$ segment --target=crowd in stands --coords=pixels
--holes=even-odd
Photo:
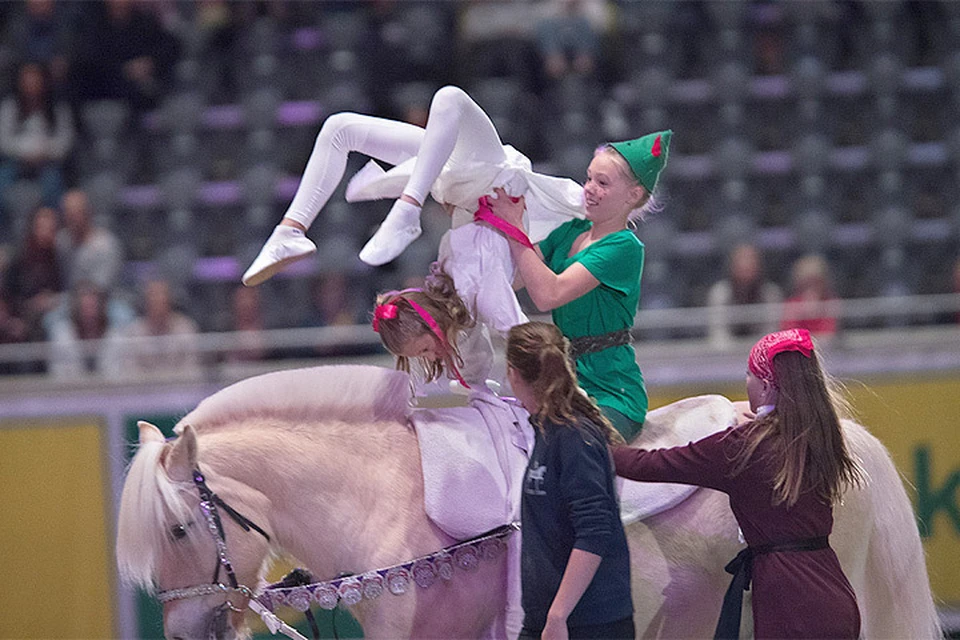
[[[960,144],[953,115],[960,100],[960,6],[948,0],[859,1],[853,0],[643,2],[626,0],[293,1],[161,0],[17,0],[0,5],[0,343],[51,342],[47,362],[4,364],[0,373],[98,374],[121,377],[141,370],[183,372],[201,366],[192,340],[203,331],[237,331],[243,337],[223,361],[242,362],[282,356],[262,342],[263,329],[366,323],[375,291],[414,284],[427,270],[449,221],[433,202],[425,207],[424,234],[398,261],[372,270],[355,257],[390,203],[348,205],[335,196],[310,234],[321,248],[317,258],[254,290],[239,286],[239,275],[285,209],[324,116],[346,109],[424,124],[429,96],[444,83],[462,85],[492,116],[504,140],[532,158],[541,172],[583,179],[584,157],[596,144],[670,126],[676,132],[670,170],[664,175],[665,209],[636,229],[648,249],[641,308],[710,307],[710,322],[702,331],[664,332],[664,337],[698,335],[718,348],[784,326],[803,326],[823,336],[839,332],[836,300],[881,295],[960,293],[960,247],[949,205],[960,195]],[[745,305],[768,305],[748,321],[727,311]],[[109,345],[95,352],[83,347],[90,338]],[[134,338],[167,336],[162,346]]]

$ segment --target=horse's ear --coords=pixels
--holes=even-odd
[[[164,436],[158,427],[146,421],[138,421],[137,425],[139,430],[139,442],[141,446],[149,442],[161,442],[164,440]]]
[[[166,472],[169,477],[176,481],[188,481],[193,478],[192,473],[197,466],[197,441],[195,431],[190,425],[185,425],[173,444],[167,456]]]

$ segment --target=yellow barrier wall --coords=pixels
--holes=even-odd
[[[899,470],[909,484],[908,490],[914,503],[924,540],[931,583],[935,596],[946,602],[960,606],[960,510],[958,506],[960,479],[960,381],[954,379],[923,378],[905,383],[870,382],[868,387],[850,388],[861,422],[887,446]]]
[[[110,514],[105,507],[110,490],[105,478],[102,461],[101,425],[94,419],[10,421],[0,423],[0,552],[0,601],[3,613],[0,617],[0,638],[114,638],[111,556],[108,547]]]

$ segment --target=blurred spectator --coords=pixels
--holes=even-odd
[[[231,301],[232,317],[231,331],[238,332],[237,340],[238,346],[225,355],[227,362],[254,361],[262,360],[268,357],[268,351],[265,344],[264,335],[265,323],[261,306],[260,289],[242,286],[237,286],[233,292]]]
[[[221,95],[226,100],[237,99],[239,86],[236,78],[231,71],[233,67],[231,63],[238,55],[239,32],[242,27],[237,12],[237,4],[226,0],[201,0],[194,5],[193,23],[197,31],[199,57],[205,69],[211,69],[212,73],[205,76],[214,86],[206,89],[216,91],[215,95]]]
[[[76,95],[81,102],[104,99],[124,100],[137,111],[153,108],[159,104],[173,75],[173,68],[179,54],[179,43],[173,35],[164,28],[153,12],[145,10],[132,0],[104,0],[84,12],[72,77],[76,82]]]
[[[726,277],[713,284],[707,295],[707,305],[710,311],[709,322],[709,339],[712,347],[721,349],[730,345],[734,337],[755,337],[774,331],[777,326],[778,315],[775,307],[760,314],[753,321],[735,321],[730,319],[732,308],[739,305],[774,304],[782,301],[782,290],[765,276],[760,253],[755,245],[744,243],[733,247],[728,256]]]
[[[80,377],[89,374],[97,374],[111,379],[118,378],[117,341],[121,335],[123,325],[129,321],[130,311],[117,301],[111,301],[107,292],[88,282],[80,282],[70,295],[64,307],[48,314],[47,325],[50,344],[49,357],[49,372],[54,378],[66,379]]]
[[[19,179],[36,180],[40,186],[44,204],[56,206],[63,192],[64,164],[73,147],[75,136],[73,117],[67,104],[55,101],[51,93],[47,70],[40,63],[23,63],[19,68],[13,93],[0,104],[0,199],[7,188]]]
[[[7,344],[17,343],[26,341],[26,328],[23,322],[16,316],[12,313],[10,305],[4,292],[0,291],[0,345]],[[23,372],[23,366],[19,363],[14,363],[0,362],[0,375],[8,375]]]
[[[952,287],[951,292],[959,296],[960,296],[960,257],[955,261],[952,273]],[[955,318],[956,323],[960,324],[960,311],[956,311]]]
[[[947,209],[944,197],[940,191],[932,184],[923,184],[917,194],[914,203],[914,217],[919,220],[943,219],[947,215],[946,211]]]
[[[759,75],[779,75],[785,73],[785,48],[784,35],[779,25],[774,27],[762,28],[756,33],[754,40],[754,72]]]
[[[168,280],[155,279],[145,283],[143,300],[143,314],[126,328],[125,335],[120,355],[120,370],[126,375],[154,375],[167,376],[171,375],[194,376],[200,372],[200,363],[198,339],[199,329],[195,321],[175,309],[171,290]]]
[[[588,17],[586,3],[582,0],[551,0],[546,4],[550,14],[538,21],[535,31],[537,47],[544,66],[544,72],[549,79],[556,80],[570,73],[590,75],[596,67],[600,49],[600,38],[598,30]]]
[[[14,48],[14,54],[18,62],[34,62],[45,66],[50,72],[52,90],[56,95],[64,87],[69,67],[69,60],[68,56],[71,46],[70,20],[68,15],[74,7],[69,3],[57,3],[53,0],[27,0],[19,5],[8,23],[2,40]]]
[[[26,340],[26,329],[25,325],[13,312],[7,296],[4,292],[0,291],[0,344],[7,344],[11,343],[22,342]]]
[[[319,276],[313,284],[312,291],[311,307],[303,325],[314,327],[357,324],[359,320],[357,310],[351,300],[350,288],[347,276],[342,272],[330,271]]]
[[[456,40],[449,35],[455,32],[457,3],[441,2],[414,3],[395,0],[375,0],[363,4],[368,33],[364,41],[359,73],[369,91],[377,113],[392,118],[406,118],[403,110],[398,109],[393,97],[398,87],[411,82],[425,83],[438,87],[450,81]]]
[[[817,335],[824,336],[833,336],[837,330],[836,308],[837,300],[832,288],[827,261],[820,255],[811,254],[802,257],[795,262],[792,268],[790,296],[786,299],[780,329],[804,328]]]
[[[468,79],[495,77],[508,77],[521,83],[525,88],[532,89],[537,86],[536,47],[533,41],[532,27],[540,16],[537,4],[529,1],[501,2],[490,0],[468,0],[460,5],[457,33],[457,45],[460,51],[457,60],[460,73]]]
[[[123,259],[121,244],[112,232],[95,224],[87,194],[78,188],[67,192],[62,199],[61,207],[64,218],[64,229],[58,234],[57,249],[68,288],[72,288],[82,281],[88,281],[111,294],[116,287]]]
[[[332,271],[324,271],[313,283],[311,289],[311,304],[303,323],[304,327],[318,327],[345,326],[367,323],[370,318],[366,310],[372,306],[373,293],[358,292],[356,283],[351,283],[347,273]],[[361,355],[384,352],[378,341],[368,345],[318,345],[308,351],[293,354],[300,357],[345,356]]]
[[[48,207],[40,207],[32,214],[27,233],[21,246],[10,264],[6,276],[5,288],[9,295],[12,313],[22,319],[25,325],[26,339],[30,341],[42,341],[45,337],[42,321],[45,315],[57,306],[60,294],[64,288],[56,250],[57,219],[55,211]]]

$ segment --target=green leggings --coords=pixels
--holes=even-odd
[[[610,407],[601,405],[599,408],[605,417],[611,422],[614,427],[623,437],[628,444],[641,432],[643,423],[633,420],[617,410]]]

